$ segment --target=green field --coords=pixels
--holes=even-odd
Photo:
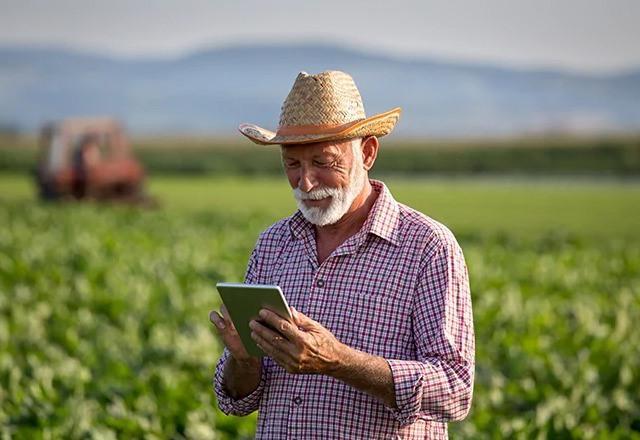
[[[155,177],[149,184],[150,193],[158,197],[162,208],[150,212],[121,207],[71,204],[55,205],[37,203],[29,178],[15,174],[0,174],[0,361],[0,431],[18,438],[141,437],[234,438],[251,435],[255,418],[226,417],[216,411],[210,378],[220,349],[206,315],[218,303],[213,281],[242,279],[248,254],[260,230],[295,208],[284,178]],[[465,251],[472,284],[477,350],[477,374],[472,412],[466,421],[450,425],[453,438],[555,437],[566,438],[640,438],[640,328],[635,324],[640,321],[640,183],[634,181],[463,179],[424,179],[388,178],[388,184],[396,198],[451,226]]]
[[[640,176],[640,134],[576,137],[556,135],[518,138],[441,140],[431,139],[382,139],[375,173],[424,176],[441,175],[455,176],[464,175],[585,176],[614,176],[631,178]],[[247,140],[238,138],[192,137],[138,138],[132,141],[135,154],[151,174],[200,175],[281,175],[281,161],[278,147],[257,147]],[[0,134],[0,172],[27,172],[34,169],[38,156],[37,138],[33,136],[4,136]]]

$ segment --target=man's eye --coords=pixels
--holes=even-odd
[[[294,168],[298,166],[299,166],[299,162],[286,162],[286,167],[289,168]]]
[[[320,161],[316,161],[318,160],[314,161],[314,165],[320,167],[327,167],[331,165],[332,163],[333,162]]]

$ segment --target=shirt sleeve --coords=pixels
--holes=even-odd
[[[261,378],[257,387],[251,394],[240,399],[233,399],[225,389],[224,374],[225,367],[231,353],[225,348],[221,357],[217,363],[213,383],[214,389],[220,410],[227,415],[233,415],[242,416],[250,414],[258,409],[263,393],[265,385],[265,367],[263,361]],[[258,272],[257,263],[257,245],[250,256],[244,283],[253,284],[258,283],[257,276]]]
[[[225,388],[224,381],[224,371],[226,363],[231,355],[225,347],[223,354],[217,364],[214,379],[214,388],[220,410],[225,414],[229,415],[244,416],[250,414],[258,409],[264,390],[265,384],[264,363],[262,366],[262,373],[259,384],[255,390],[247,396],[239,399],[235,399],[229,395]]]
[[[444,422],[464,419],[470,409],[474,379],[475,345],[470,292],[467,269],[462,252],[454,238],[451,242],[442,243],[438,250],[429,258],[419,277],[412,315],[412,327],[414,331],[417,354],[417,360],[388,360],[393,376],[397,408],[389,410],[401,424],[409,424],[421,419]]]

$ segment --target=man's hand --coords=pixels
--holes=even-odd
[[[249,355],[244,346],[225,306],[222,305],[221,310],[222,316],[217,312],[215,310],[210,312],[209,316],[210,320],[215,326],[222,340],[234,359],[241,363],[258,361],[258,359]]]
[[[271,311],[264,309],[260,311],[261,320],[279,332],[274,331],[257,321],[251,321],[252,337],[262,350],[289,373],[324,374],[338,379],[379,399],[392,409],[396,407],[394,382],[390,367],[385,359],[353,349],[338,341],[330,331],[317,322],[292,308],[293,323]]]
[[[293,322],[288,321],[270,310],[264,309],[260,310],[260,319],[279,332],[275,332],[258,321],[251,321],[252,337],[258,346],[277,363],[290,373],[325,374],[331,374],[338,368],[346,346],[338,341],[330,331],[317,322],[292,308]]]
[[[215,326],[224,343],[231,355],[224,369],[225,387],[227,391],[233,398],[238,399],[246,396],[252,393],[259,385],[262,370],[261,365],[261,360],[248,354],[224,305],[221,307],[222,317],[217,311],[211,311],[209,315],[209,319]]]

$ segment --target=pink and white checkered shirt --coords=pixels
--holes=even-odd
[[[418,212],[395,201],[383,183],[372,180],[373,188],[379,195],[361,230],[343,243],[320,266],[317,261],[314,227],[298,212],[274,224],[261,234],[250,258],[246,278],[247,283],[274,284],[281,286],[289,304],[326,327],[342,342],[358,350],[385,358],[389,363],[394,380],[397,409],[390,408],[375,398],[329,376],[289,374],[269,357],[262,358],[263,373],[258,388],[250,395],[238,400],[232,399],[224,389],[223,368],[229,354],[226,348],[217,365],[214,384],[219,406],[225,414],[244,415],[259,410],[256,437],[264,439],[401,439],[447,438],[447,421],[464,419],[470,408],[474,374],[474,333],[468,276],[463,254],[453,235],[446,227]]]

